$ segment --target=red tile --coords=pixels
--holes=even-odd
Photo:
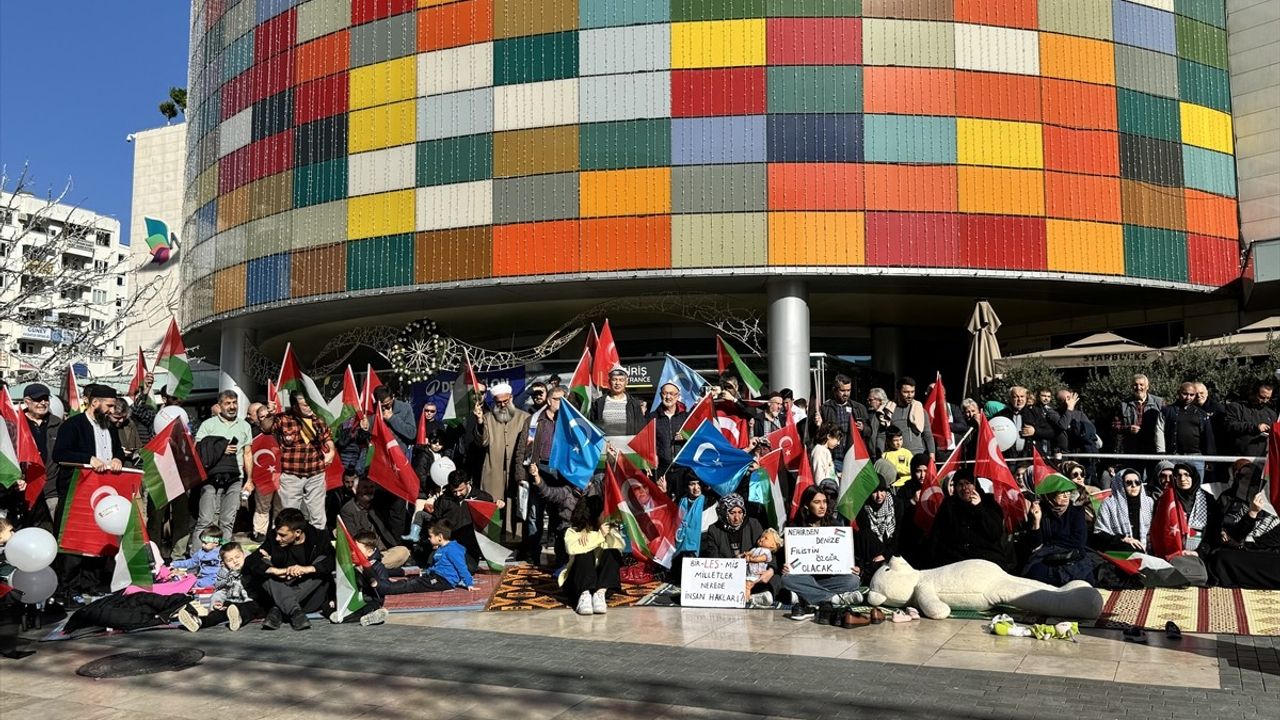
[[[772,18],[767,21],[766,33],[767,43],[767,57],[769,65],[853,65],[862,63],[861,20],[854,18]]]
[[[959,262],[958,231],[957,215],[948,213],[912,213],[870,212],[866,215],[866,265],[877,266],[936,267],[957,267]]]
[[[1046,227],[1044,218],[1012,216],[984,215],[962,215],[959,219],[959,265],[964,267],[1030,270],[1043,270],[1047,268],[1047,250]]]
[[[728,116],[733,115],[764,114],[767,104],[765,71],[762,67],[719,69],[677,70],[672,72],[672,117]]]

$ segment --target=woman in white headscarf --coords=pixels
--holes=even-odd
[[[1112,495],[1104,501],[1097,511],[1094,528],[1093,546],[1103,550],[1112,550],[1145,552],[1155,501],[1145,492],[1142,474],[1133,468],[1125,468],[1113,476],[1111,483]]]

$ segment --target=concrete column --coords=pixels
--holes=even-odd
[[[773,278],[766,282],[769,303],[767,332],[768,336],[769,384],[770,389],[791,388],[796,398],[808,398],[811,392],[809,366],[810,342],[810,314],[807,302],[807,287],[803,280],[796,278]]]
[[[237,387],[247,394],[256,393],[256,384],[247,375],[244,362],[245,350],[249,342],[249,330],[235,323],[227,323],[222,326],[220,338],[219,373],[219,391]]]

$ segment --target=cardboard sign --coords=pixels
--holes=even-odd
[[[787,560],[793,574],[822,575],[851,575],[854,562],[851,528],[845,527],[787,527],[784,531],[784,542]]]
[[[685,557],[683,563],[680,603],[682,607],[741,608],[745,606],[746,561],[742,559],[722,559]]]

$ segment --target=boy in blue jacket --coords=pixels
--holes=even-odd
[[[358,622],[362,625],[376,625],[385,622],[388,613],[382,606],[384,597],[391,595],[447,591],[459,586],[475,591],[474,581],[466,565],[465,550],[455,541],[450,540],[453,527],[448,521],[440,520],[428,527],[428,539],[434,549],[431,564],[419,576],[392,582],[390,573],[383,563],[380,551],[376,549],[377,539],[373,532],[356,533],[352,538],[370,561],[370,567],[363,572],[363,593],[366,603],[364,607],[339,621],[336,612],[330,615],[330,622],[354,623]]]
[[[175,578],[179,578],[187,574],[195,574],[197,578],[194,588],[199,589],[213,588],[217,580],[218,573],[222,566],[220,550],[224,534],[219,526],[211,525],[202,530],[199,537],[201,547],[184,560],[175,560],[170,563],[170,569],[175,572]]]

